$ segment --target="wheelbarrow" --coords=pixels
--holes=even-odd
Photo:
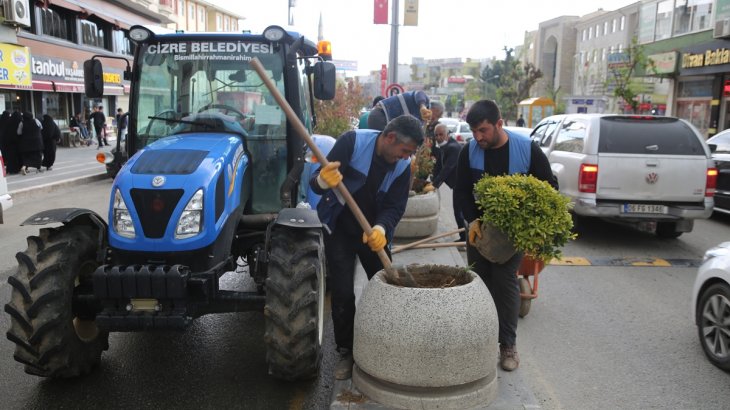
[[[539,274],[544,268],[545,262],[541,260],[535,259],[528,255],[525,255],[516,273],[518,277],[521,299],[519,313],[519,318],[524,318],[530,311],[532,299],[538,298],[538,284]],[[532,277],[532,283],[530,283],[530,277]]]

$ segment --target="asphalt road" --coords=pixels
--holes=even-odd
[[[94,408],[155,408],[216,409],[225,408],[258,409],[320,409],[328,406],[333,384],[332,373],[335,358],[331,321],[326,321],[322,368],[318,379],[306,382],[286,383],[268,377],[263,340],[264,314],[257,312],[203,316],[182,332],[111,333],[110,349],[103,354],[101,368],[85,378],[68,380],[47,380],[25,374],[22,365],[12,359],[14,345],[3,337],[0,341],[0,409]],[[7,279],[16,266],[13,254],[25,248],[25,236],[37,234],[37,227],[18,227],[19,223],[33,213],[46,209],[74,206],[89,208],[105,216],[111,184],[110,178],[45,194],[42,199],[34,197],[18,202],[7,212],[5,223],[0,228],[0,307],[8,303],[10,291]],[[225,287],[252,288],[247,274],[235,275],[229,273],[224,278]],[[0,317],[0,330],[9,329],[9,315],[2,313]]]

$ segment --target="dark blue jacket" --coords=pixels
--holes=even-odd
[[[380,101],[377,105],[383,108],[388,122],[393,119],[401,115],[409,114],[417,118],[423,122],[420,113],[420,105],[423,104],[428,108],[430,105],[430,101],[427,95],[422,91],[410,91],[404,93],[389,97]]]
[[[400,160],[393,164],[387,164],[374,153],[379,131],[371,130],[357,130],[347,132],[339,138],[328,155],[328,161],[339,161],[344,184],[350,192],[368,221],[372,225],[384,226],[387,238],[391,238],[395,227],[405,211],[408,196],[410,175],[410,160]],[[317,207],[320,220],[333,230],[343,217],[348,219],[347,224],[351,231],[359,230],[356,221],[336,189],[322,190],[317,181],[318,169],[310,179],[310,185],[315,193],[323,195]]]

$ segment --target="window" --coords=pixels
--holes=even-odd
[[[556,139],[554,150],[581,153],[583,150],[587,126],[583,121],[575,119],[567,118],[559,129]]]
[[[612,24],[612,33],[615,33],[617,29],[617,20],[615,19],[613,19]]]
[[[178,0],[178,8],[177,6],[178,15],[183,16],[185,16],[185,1],[183,0]]]
[[[79,20],[81,31],[81,42],[82,44],[101,48],[105,48],[105,37],[103,29],[98,26],[95,22],[88,20]]]
[[[226,16],[224,20],[224,28],[226,32],[230,31],[230,24],[229,26],[230,19]]]
[[[600,32],[600,24],[597,24],[595,28],[596,39],[597,37],[598,39]]]
[[[604,26],[603,35],[607,35],[608,33],[608,21],[606,21],[605,23],[604,21]]]
[[[673,9],[673,0],[665,0],[657,3],[657,10],[655,34],[655,40],[659,40],[669,38],[671,34],[671,30]]]
[[[622,31],[624,30],[625,22],[625,16],[622,16],[620,19],[620,31]]]
[[[216,17],[216,31],[220,31],[223,30],[222,17],[220,14],[217,14]]]
[[[589,28],[588,39],[591,39],[593,36],[593,27],[591,27]]]
[[[585,29],[583,29],[582,34],[582,41],[586,41],[587,39],[587,30]]]
[[[198,10],[198,19],[201,24],[205,22],[205,9],[201,7]]]
[[[622,117],[608,117],[600,119],[600,135],[598,153],[614,153],[652,155],[705,155],[703,147],[693,130],[683,122],[673,118],[637,119]]]
[[[712,8],[712,0],[677,0],[674,9],[674,35],[679,35],[691,32],[702,30],[709,28]]]
[[[73,41],[73,37],[69,26],[72,20],[69,16],[62,14],[58,11],[50,8],[36,7],[36,13],[39,17],[40,22],[40,26],[38,33],[46,36],[50,36],[66,40]]]
[[[552,140],[552,136],[560,121],[559,119],[557,120],[548,119],[537,125],[531,136],[532,140],[537,142],[542,147],[549,147]]]
[[[606,48],[603,48],[602,51],[602,61],[606,61],[606,58],[607,52]]]
[[[131,43],[127,36],[125,32],[120,30],[112,30],[113,51],[122,54],[132,55]]]

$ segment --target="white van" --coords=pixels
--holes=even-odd
[[[0,155],[0,223],[3,223],[3,213],[13,205],[12,199],[8,193],[4,164],[1,152]]]

